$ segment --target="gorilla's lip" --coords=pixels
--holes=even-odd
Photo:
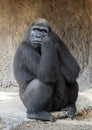
[[[37,44],[37,43],[41,44],[42,41],[32,41],[32,43]]]

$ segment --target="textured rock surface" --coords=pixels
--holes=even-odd
[[[64,0],[52,0],[48,1],[44,0],[15,0],[0,0],[0,58],[0,85],[1,87],[5,87],[16,86],[16,83],[14,79],[12,68],[13,59],[15,51],[25,32],[34,19],[41,17],[46,18],[51,24],[53,28],[57,33],[63,40],[67,45],[72,53],[78,61],[81,67],[81,73],[79,79],[80,86],[80,90],[91,87],[92,85],[92,33],[92,4],[91,0],[68,0],[70,1]]]

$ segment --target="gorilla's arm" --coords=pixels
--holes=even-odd
[[[40,61],[40,54],[35,51],[33,47],[32,47],[30,42],[26,43],[28,42],[23,42],[21,45],[21,51],[22,51],[21,55],[22,59],[21,59],[25,67],[27,67],[30,73],[34,75],[36,78],[36,73],[37,67]]]
[[[59,68],[58,59],[57,52],[51,40],[50,39],[49,37],[48,39],[43,42],[45,43],[42,43],[41,48],[41,57],[40,54],[35,51],[35,48],[34,50],[30,44],[32,43],[25,44],[27,43],[23,43],[22,46],[23,44],[22,54],[23,60],[21,61],[24,61],[25,67],[26,65],[29,70],[31,74],[35,75],[35,77],[36,77],[40,80],[45,83],[52,83],[56,82],[59,78]]]
[[[78,76],[80,69],[80,68],[77,62],[69,51],[65,44],[64,44],[62,40],[61,42],[61,39],[53,32],[52,36],[54,41],[55,41],[56,46],[57,44],[57,49],[60,62],[61,69],[61,73],[64,77],[66,80],[67,81],[71,83],[75,82],[75,81]]]
[[[41,57],[40,62],[37,69],[37,73],[36,73],[38,78],[42,81],[47,83],[51,83],[56,82],[59,78],[60,77],[59,72],[59,64],[58,59],[57,52],[53,43],[52,44],[52,40],[50,38],[46,38],[44,42],[42,43],[41,48]]]

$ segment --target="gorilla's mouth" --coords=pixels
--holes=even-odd
[[[41,44],[42,41],[32,41],[33,44]]]

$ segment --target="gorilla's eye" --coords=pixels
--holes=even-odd
[[[33,28],[34,31],[40,31],[36,28]]]
[[[40,32],[47,33],[47,30],[43,29],[44,30],[40,30],[42,31]]]

